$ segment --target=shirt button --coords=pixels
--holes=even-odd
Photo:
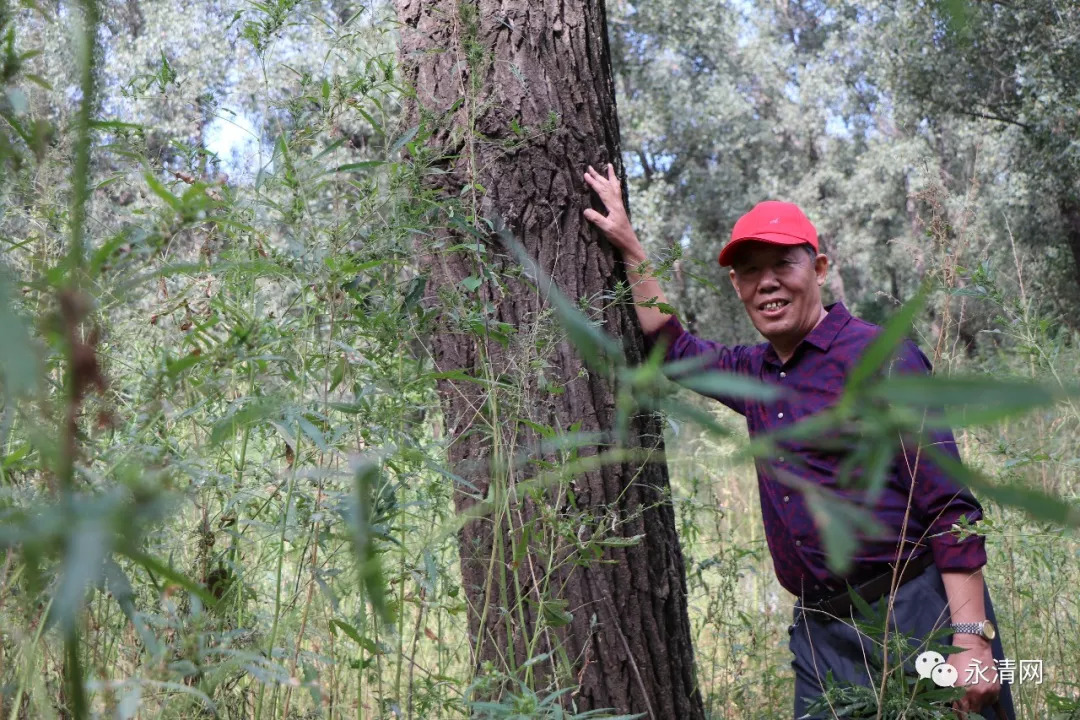
[[[784,496],[783,497],[783,502],[788,503],[790,500],[790,496],[786,495]]]
[[[797,540],[796,540],[795,544],[797,547],[801,547],[801,541]]]
[[[781,463],[785,462],[785,460],[784,456],[780,456],[777,460]]]
[[[782,419],[784,417],[784,413],[783,412],[779,412],[777,416],[777,417]]]
[[[785,378],[786,376],[786,372],[781,371],[779,375],[781,378]]]
[[[815,590],[820,590],[821,588],[822,587],[818,584],[815,584],[814,587]]]

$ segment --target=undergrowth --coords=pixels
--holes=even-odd
[[[415,255],[437,223],[465,207],[476,226],[475,187],[453,203],[428,195],[420,178],[438,165],[425,151],[423,127],[400,127],[400,105],[410,90],[399,85],[386,25],[321,24],[336,55],[316,73],[301,71],[284,93],[266,83],[258,103],[269,144],[250,181],[228,181],[223,161],[189,138],[172,139],[170,153],[156,152],[155,128],[105,115],[104,89],[95,85],[96,4],[82,2],[81,102],[69,128],[44,128],[49,119],[19,112],[4,137],[0,230],[5,243],[0,321],[4,400],[0,429],[0,705],[4,718],[90,717],[231,718],[586,718],[565,709],[572,687],[536,686],[529,669],[475,664],[457,555],[453,495],[466,489],[443,461],[454,430],[443,423],[424,341],[437,313]],[[775,582],[757,514],[756,487],[739,421],[714,406],[685,399],[667,421],[674,500],[686,562],[699,679],[711,718],[785,717],[793,684],[785,648],[791,601]],[[1019,503],[1042,521],[988,498],[989,577],[1009,654],[1046,663],[1045,683],[1015,688],[1023,717],[1077,717],[1077,544],[1058,506],[1025,494]],[[937,237],[944,244],[928,315],[919,315],[942,371],[978,370],[1066,389],[1080,371],[1076,339],[1041,311],[1026,289],[1020,254],[1013,268],[992,268],[970,247],[962,268],[954,238]],[[967,462],[999,486],[1027,485],[1075,502],[1080,464],[1074,438],[1080,424],[1075,397],[1054,405],[1032,397],[1033,415],[1011,409],[989,428],[969,428],[960,437]],[[588,347],[600,332],[574,310],[573,298],[520,344],[519,368],[534,386],[560,383],[544,354],[567,334]],[[285,33],[297,3],[283,1],[249,7],[236,30],[264,65],[290,59]],[[596,562],[597,546],[574,541],[583,517],[560,517],[548,541],[565,562]],[[972,356],[956,350],[954,329],[976,302],[994,319],[977,332],[995,335]],[[470,319],[466,289],[437,297],[480,337],[501,331]],[[133,83],[126,92],[167,95],[176,78],[164,55],[152,82]],[[660,383],[653,367],[617,368],[648,394]],[[34,83],[24,64],[6,59],[5,88]],[[527,383],[491,377],[509,390],[498,397],[528,406]],[[557,628],[567,610],[554,594],[544,598],[547,626]],[[581,462],[572,444],[560,449],[558,466]],[[527,451],[502,438],[503,457]],[[543,662],[540,630],[532,663]],[[861,422],[894,422],[870,413]]]

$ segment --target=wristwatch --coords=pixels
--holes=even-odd
[[[980,636],[988,640],[993,640],[996,635],[996,630],[993,624],[988,620],[979,622],[957,623],[951,624],[951,628],[954,633],[972,634]]]

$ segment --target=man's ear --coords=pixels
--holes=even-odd
[[[814,267],[818,286],[823,286],[826,280],[829,262],[827,256],[819,253],[814,260]]]
[[[729,278],[733,288],[735,291],[737,296],[739,295],[735,272],[733,268],[729,268]]]

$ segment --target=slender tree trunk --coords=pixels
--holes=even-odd
[[[1074,274],[1078,287],[1080,287],[1080,202],[1070,197],[1062,200],[1059,205],[1065,224],[1066,242],[1070,249],[1074,262]],[[1070,324],[1076,327],[1077,323],[1073,320]]]
[[[545,690],[576,686],[562,701],[579,711],[607,707],[658,719],[704,717],[694,672],[684,570],[669,493],[660,420],[651,413],[632,417],[629,445],[654,453],[657,461],[609,463],[538,491],[524,491],[522,484],[544,467],[557,468],[574,459],[537,446],[544,434],[609,431],[615,426],[616,390],[602,372],[590,371],[545,315],[546,301],[507,249],[489,240],[491,224],[503,222],[537,265],[568,297],[588,299],[589,314],[621,343],[631,363],[643,358],[643,340],[632,307],[611,301],[610,293],[623,274],[610,249],[580,216],[590,198],[582,177],[587,164],[619,163],[618,133],[603,4],[600,0],[397,0],[405,81],[417,91],[407,113],[429,152],[440,158],[424,173],[424,184],[445,202],[457,202],[460,221],[451,221],[421,259],[429,275],[427,303],[443,312],[429,349],[444,379],[439,382],[458,511],[472,518],[460,532],[462,576],[478,672],[487,664]],[[605,449],[595,444],[578,449],[577,457],[593,457]],[[458,223],[480,230],[464,232]]]

